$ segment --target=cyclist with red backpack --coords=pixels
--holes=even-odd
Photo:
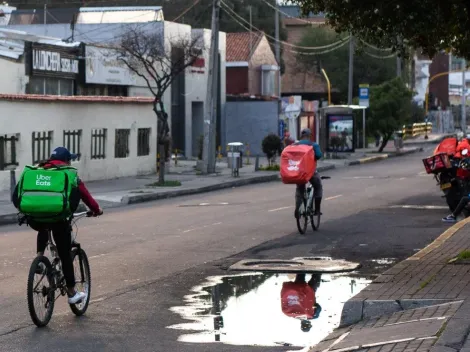
[[[71,161],[77,158],[77,155],[70,153],[65,147],[58,147],[53,151],[49,160],[36,166],[26,166],[12,196],[12,202],[19,212],[25,215],[27,224],[38,232],[37,241],[37,256],[43,256],[48,240],[48,231],[51,229],[62,265],[62,269],[66,283],[69,304],[75,304],[86,298],[86,293],[75,291],[75,277],[71,254],[72,241],[70,219],[77,208],[81,199],[88,206],[95,216],[101,216],[103,212],[78,176],[76,168],[70,165]]]
[[[309,181],[312,185],[314,190],[314,199],[315,215],[321,214],[321,204],[323,193],[322,181],[321,180],[320,175],[316,169]],[[308,128],[306,128],[301,131],[301,139],[295,144],[300,145],[305,145],[312,146],[314,151],[315,165],[316,167],[316,161],[321,159],[322,153],[319,145],[311,140],[311,130]],[[295,212],[295,217],[298,218],[299,214],[298,209],[302,203],[303,197],[305,191],[306,183],[302,184],[297,184],[295,200],[296,207]]]

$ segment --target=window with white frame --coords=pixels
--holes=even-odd
[[[277,95],[277,92],[275,91],[276,71],[277,73],[276,67],[272,66],[262,66],[261,71],[261,81],[262,79],[261,85],[262,89],[261,90],[261,94],[266,96],[270,96]]]

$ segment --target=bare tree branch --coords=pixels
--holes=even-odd
[[[164,133],[168,133],[168,117],[165,111],[162,99],[165,92],[179,75],[188,67],[193,65],[199,57],[201,57],[205,49],[203,44],[202,35],[194,37],[190,35],[189,38],[180,37],[174,38],[168,38],[166,43],[163,35],[163,31],[155,32],[144,31],[142,28],[130,28],[123,36],[118,49],[119,53],[119,60],[123,62],[135,75],[143,79],[152,94],[155,98],[153,109],[157,115],[158,119],[162,124],[159,134]]]

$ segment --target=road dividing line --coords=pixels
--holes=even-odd
[[[324,199],[326,200],[331,200],[339,198],[343,196],[344,195],[335,195],[337,196],[334,196],[330,197]]]
[[[405,180],[406,178],[407,177],[403,177],[398,180]]]
[[[218,223],[214,223],[209,225],[205,225],[201,227],[194,228],[182,231],[183,233],[187,233],[192,231],[199,230],[206,228],[210,226],[214,226],[222,224],[222,222],[216,222]]]
[[[411,209],[415,209],[419,210],[423,209],[432,210],[444,210],[449,208],[446,206],[426,205],[393,205],[389,207],[393,209],[394,208]]]
[[[294,206],[286,206],[288,207],[284,207],[273,209],[267,211],[269,212],[274,212],[286,209],[289,209],[293,207]]]

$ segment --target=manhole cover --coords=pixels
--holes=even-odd
[[[239,271],[273,272],[292,273],[336,273],[351,272],[360,268],[360,264],[343,260],[336,260],[326,257],[305,257],[303,258],[295,258],[291,260],[269,259],[267,260],[251,259],[242,260],[232,265],[228,270]]]

